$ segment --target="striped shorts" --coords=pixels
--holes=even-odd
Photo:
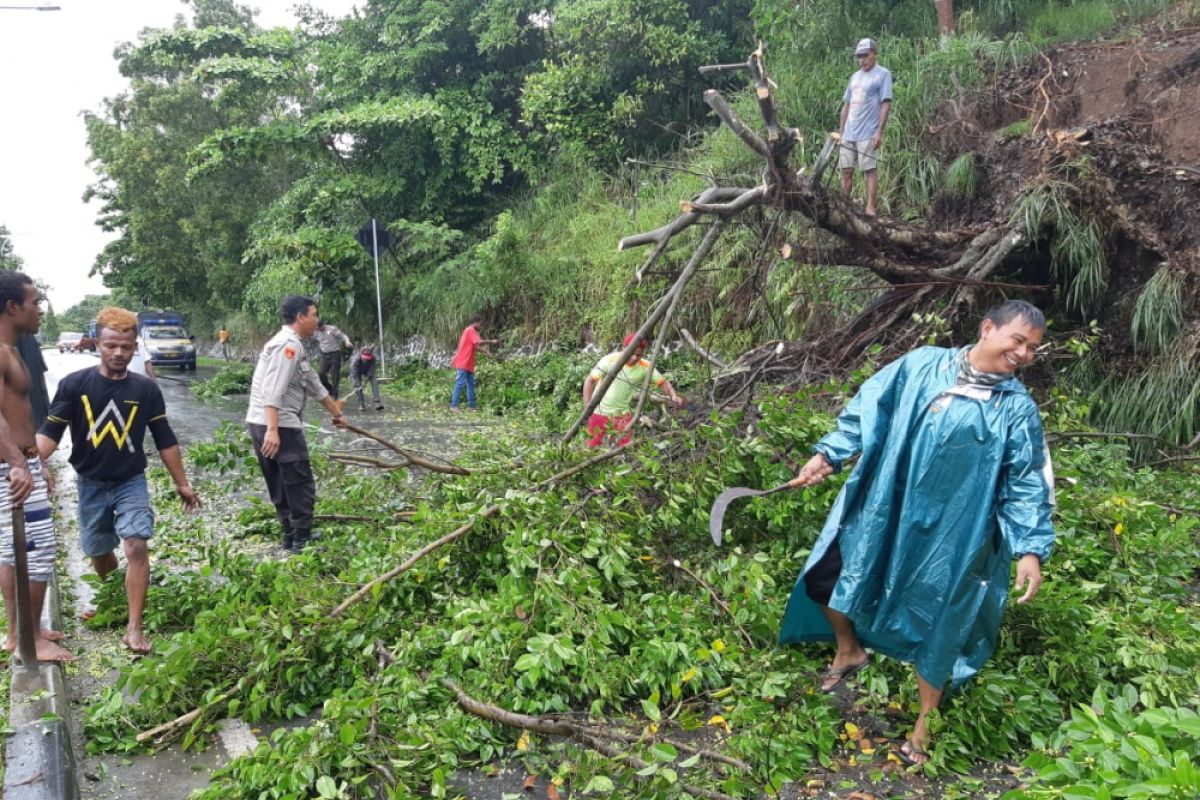
[[[28,457],[28,466],[34,481],[33,491],[25,501],[24,508],[28,574],[31,580],[46,582],[54,572],[56,556],[56,539],[53,528],[52,511],[48,499],[47,486],[40,457]],[[12,566],[14,562],[13,545],[13,516],[9,493],[8,475],[10,468],[6,462],[0,465],[0,564]]]

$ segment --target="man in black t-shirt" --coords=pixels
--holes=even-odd
[[[71,429],[72,449],[70,461],[77,474],[81,547],[102,579],[119,565],[114,550],[120,542],[127,560],[126,590],[130,614],[124,644],[136,654],[149,653],[151,648],[142,631],[142,618],[149,581],[148,540],[152,537],[154,521],[145,474],[147,460],[142,448],[145,432],[149,430],[187,511],[199,508],[201,502],[188,484],[177,440],[167,420],[165,402],[156,383],[145,377],[127,370],[136,346],[137,318],[132,312],[112,307],[103,309],[97,317],[100,366],[74,372],[60,382],[48,416],[37,437],[39,451],[44,459],[54,452],[67,426]]]

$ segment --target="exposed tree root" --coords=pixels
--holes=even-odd
[[[790,158],[799,133],[780,124],[761,46],[744,63],[715,65],[700,69],[706,75],[745,72],[757,100],[761,126],[746,125],[720,91],[708,90],[703,98],[719,119],[763,164],[761,186],[712,186],[680,204],[681,214],[657,229],[624,237],[618,249],[654,245],[636,273],[640,281],[681,232],[704,221],[733,222],[749,210],[770,208],[803,220],[814,234],[805,244],[784,244],[782,257],[803,263],[834,264],[868,270],[880,279],[881,295],[845,326],[808,331],[803,342],[788,342],[778,351],[774,343],[744,352],[717,376],[713,393],[714,404],[751,391],[758,381],[795,384],[837,375],[855,364],[869,345],[883,342],[889,355],[917,343],[926,332],[913,315],[934,308],[950,324],[964,323],[996,292],[1047,290],[1044,267],[1028,268],[1044,256],[1048,238],[1053,242],[1055,217],[1025,217],[1013,212],[1020,197],[1049,184],[1070,187],[1071,212],[1089,216],[1110,241],[1118,236],[1190,275],[1200,267],[1192,246],[1172,235],[1159,216],[1132,202],[1119,184],[1130,174],[1163,173],[1129,147],[1138,140],[1119,121],[1089,128],[1055,129],[1063,87],[1056,82],[1062,65],[1048,55],[1013,97],[1004,96],[1005,108],[1027,108],[1035,136],[1023,138],[1019,146],[1035,152],[1022,163],[1035,165],[1035,172],[1004,182],[1004,198],[975,207],[989,209],[989,218],[946,227],[866,215],[837,191],[827,191],[822,179],[842,145],[838,134],[829,134],[810,170],[799,169]],[[645,337],[669,315],[698,267],[713,245],[707,234],[669,290],[655,303],[638,333]],[[1183,214],[1190,185],[1190,168],[1176,170],[1170,177],[1178,185],[1171,196]],[[964,120],[970,115],[966,93],[960,85],[948,113]],[[961,135],[996,141],[996,132],[964,122]],[[586,420],[589,408],[564,439],[569,440]],[[1055,283],[1068,282],[1055,265]]]

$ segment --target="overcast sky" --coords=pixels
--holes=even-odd
[[[83,192],[96,177],[87,164],[88,153],[81,111],[101,109],[101,99],[121,93],[128,85],[119,73],[112,53],[119,42],[134,41],[145,27],[170,27],[176,16],[189,10],[180,0],[57,0],[60,11],[12,10],[0,7],[0,223],[10,230],[16,254],[25,260],[27,273],[50,284],[53,307],[61,312],[89,294],[105,291],[99,279],[88,277],[94,258],[111,237],[95,225],[98,205],[82,203]],[[248,0],[241,4],[260,9],[260,26],[294,25],[296,0]],[[355,0],[311,0],[308,4],[341,17],[350,12]],[[43,0],[0,0],[0,6],[39,5]]]

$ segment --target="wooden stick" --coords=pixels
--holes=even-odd
[[[328,458],[333,461],[375,467],[387,471],[401,469],[407,465],[402,462],[394,462],[384,459],[368,456],[355,454],[334,452],[329,454]]]
[[[176,733],[196,720],[207,710],[224,703],[242,691],[244,677],[235,686],[219,695],[211,701],[188,712],[177,718],[136,735],[135,740],[140,744],[150,740]]]
[[[702,346],[686,328],[678,328],[681,336],[687,344],[703,357],[715,366],[722,369],[727,369],[730,365]]]
[[[478,521],[493,516],[501,510],[501,504],[493,504],[460,527],[440,538],[425,545],[399,566],[369,581],[335,608],[329,615],[332,619],[338,617],[372,591],[375,586],[389,581],[409,570],[422,558],[429,553],[461,537],[471,530]]]
[[[450,462],[443,464],[430,461],[412,451],[402,448],[374,433],[346,422],[344,429],[373,440],[384,446],[406,459],[407,463],[398,465],[402,466],[415,465],[433,471],[447,474],[464,475],[470,474],[470,470],[456,465]]]
[[[378,522],[383,523],[403,519],[409,519],[415,515],[416,511],[402,511],[394,514],[390,520],[385,517],[367,515],[345,514],[317,514],[313,517],[315,521],[328,522]]]
[[[444,678],[439,682],[454,694],[459,705],[470,713],[484,719],[524,730],[572,739],[602,753],[606,756],[639,770],[649,766],[645,761],[631,754],[620,751],[600,739],[596,732],[588,727],[561,720],[517,713],[476,699],[470,696],[450,678]],[[736,800],[725,794],[680,782],[679,787],[690,795],[708,800]]]
[[[756,153],[769,162],[771,157],[768,145],[739,118],[725,99],[719,92],[710,89],[704,92],[703,97],[704,101],[733,132],[749,147]]]
[[[728,765],[747,772],[753,771],[751,765],[739,759],[713,750],[696,747],[669,737],[661,736],[655,736],[656,740],[668,743],[685,752],[699,755],[703,758]],[[595,732],[598,737],[611,738],[630,743],[639,743],[644,741],[644,737],[616,731]]]

